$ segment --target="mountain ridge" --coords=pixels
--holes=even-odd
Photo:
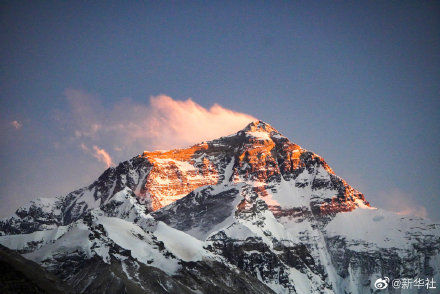
[[[189,291],[233,293],[241,280],[243,293],[261,292],[290,293],[369,293],[374,290],[374,280],[383,276],[392,277],[422,275],[439,279],[440,226],[419,218],[405,218],[371,207],[363,195],[334,173],[322,157],[291,142],[270,125],[256,120],[237,133],[184,148],[166,151],[147,151],[107,170],[91,185],[53,199],[38,199],[18,209],[15,215],[0,221],[0,243],[23,254],[27,258],[36,261],[72,285],[79,293],[102,287],[83,273],[88,272],[96,273],[100,269],[91,267],[91,260],[99,261],[120,289],[136,288],[175,293]],[[144,280],[153,274],[167,282],[164,287],[149,284]],[[213,273],[220,270],[226,273],[222,279],[214,279]],[[198,275],[212,281],[205,285],[194,277]],[[139,268],[143,268],[143,276],[135,275]]]

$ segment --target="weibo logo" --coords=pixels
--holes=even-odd
[[[374,284],[375,288],[378,289],[385,289],[387,288],[390,281],[391,280],[387,277],[382,278],[384,279],[381,278],[377,279]]]

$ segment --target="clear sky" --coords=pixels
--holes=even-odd
[[[0,216],[8,216],[20,205],[33,198],[56,196],[90,183],[108,166],[129,158],[147,149],[183,146],[236,128],[252,116],[267,122],[298,144],[323,156],[335,172],[361,191],[373,205],[408,214],[426,215],[439,222],[440,212],[440,5],[438,1],[357,1],[351,4],[333,1],[199,1],[110,2],[90,1],[1,1],[0,6],[1,65],[0,118]]]

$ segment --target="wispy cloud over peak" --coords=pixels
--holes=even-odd
[[[83,143],[81,143],[80,146],[81,150],[86,153],[91,155],[96,158],[99,162],[101,162],[105,164],[107,168],[114,165],[113,161],[111,157],[107,151],[95,145],[94,145],[92,150]]]
[[[65,91],[69,107],[69,114],[65,117],[69,117],[71,124],[66,124],[71,130],[71,139],[87,143],[88,146],[103,146],[107,150],[117,151],[121,156],[134,153],[139,153],[147,149],[170,149],[189,145],[233,133],[239,130],[251,121],[256,120],[253,116],[228,109],[216,103],[209,108],[205,108],[191,99],[180,101],[165,95],[152,96],[145,104],[133,102],[130,98],[109,106],[104,106],[99,99],[82,91],[69,89]]]
[[[115,165],[114,164],[111,157],[110,156],[104,149],[97,147],[99,146],[94,145],[93,148],[94,152],[93,156],[99,160],[101,162],[105,163],[107,167],[107,168],[113,165]]]
[[[239,130],[251,121],[256,120],[253,116],[227,109],[217,104],[207,109],[196,103],[190,98],[184,101],[177,101],[165,95],[155,96],[150,98],[150,109],[148,121],[149,126],[148,135],[152,138],[163,148],[176,145],[178,146],[196,143],[200,141],[212,139],[222,136],[227,135]]]
[[[405,216],[414,216],[426,218],[428,214],[426,207],[418,203],[412,196],[405,192],[399,189],[395,188],[388,191],[384,191],[379,193],[379,194],[383,207],[400,215]]]

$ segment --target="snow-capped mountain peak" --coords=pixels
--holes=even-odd
[[[0,221],[0,243],[37,262],[69,283],[80,292],[89,292],[104,285],[93,277],[103,270],[110,273],[106,278],[116,277],[118,290],[136,289],[157,293],[223,292],[229,293],[370,293],[375,290],[373,281],[384,275],[390,278],[419,276],[439,279],[440,226],[423,219],[408,219],[370,206],[363,195],[334,173],[322,157],[291,142],[270,125],[256,120],[237,133],[182,149],[146,152],[106,170],[93,184],[57,198],[36,200],[22,207],[11,217]]]

